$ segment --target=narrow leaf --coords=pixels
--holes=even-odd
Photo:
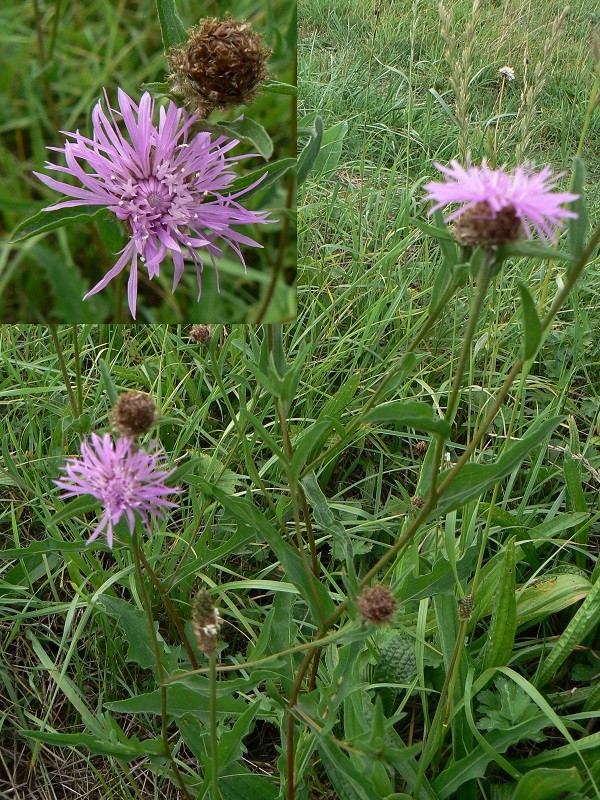
[[[568,222],[568,235],[570,250],[573,256],[577,258],[582,254],[585,247],[585,241],[589,225],[585,193],[586,170],[583,162],[580,157],[575,157],[573,161],[573,172],[571,184],[571,189],[574,193],[579,195],[579,199],[570,204],[570,209],[577,213],[577,218],[571,218]]]
[[[515,590],[515,538],[512,537],[504,551],[503,558],[499,569],[500,575],[500,582],[496,590],[489,631],[485,649],[483,669],[507,664],[512,652],[517,625],[517,620]]]
[[[292,158],[287,158],[275,161],[236,179],[231,186],[231,192],[234,194],[252,185],[263,176],[265,176],[259,184],[249,191],[244,194],[244,201],[277,181],[296,166],[296,159]]]
[[[156,0],[157,10],[165,53],[172,47],[183,44],[187,37],[187,32],[178,14],[175,0]]]
[[[373,408],[363,418],[365,422],[391,422],[404,427],[412,427],[418,430],[422,430],[446,436],[450,434],[450,425],[436,414],[434,410],[424,403],[417,401],[392,401]]]
[[[98,216],[107,209],[103,206],[84,205],[72,208],[57,209],[53,211],[41,211],[19,224],[11,236],[11,243],[22,241],[31,237],[46,233],[76,222],[87,222]]]
[[[321,116],[317,116],[314,122],[314,126],[310,133],[310,137],[307,143],[304,147],[298,159],[297,183],[299,187],[305,181],[318,155],[321,145],[323,134],[323,124]]]
[[[542,325],[537,312],[533,298],[524,284],[519,284],[519,291],[521,296],[522,308],[522,323],[524,332],[523,349],[523,355],[526,360],[532,358],[537,351],[542,337]]]
[[[468,502],[478,497],[512,472],[520,465],[529,452],[545,441],[564,417],[555,417],[546,421],[507,450],[495,463],[487,465],[475,464],[466,464],[453,481],[440,499],[440,503],[432,513],[432,517],[440,515],[460,508]]]
[[[577,791],[582,785],[582,780],[576,768],[566,769],[538,768],[522,776],[518,783],[516,790],[513,796],[513,800],[556,800],[564,791]]]
[[[231,139],[236,139],[249,145],[257,149],[260,154],[268,161],[273,152],[273,144],[269,135],[262,125],[247,117],[232,121],[224,121],[217,123],[201,122],[194,124],[194,131],[205,131],[218,136],[225,136]]]

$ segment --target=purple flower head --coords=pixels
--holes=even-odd
[[[101,501],[104,507],[104,512],[98,526],[88,540],[88,544],[95,539],[106,529],[108,546],[112,549],[113,539],[113,528],[125,513],[132,533],[135,525],[135,510],[139,513],[146,527],[150,530],[150,516],[162,518],[161,508],[176,508],[178,504],[167,500],[162,496],[181,491],[178,487],[170,487],[161,482],[176,471],[161,469],[164,464],[164,452],[153,443],[150,454],[141,449],[135,450],[132,441],[126,438],[119,438],[115,445],[108,433],[101,437],[92,432],[91,443],[83,441],[81,445],[81,458],[69,457],[65,466],[66,478],[53,482],[66,491],[60,496],[67,497],[89,494]]]
[[[184,256],[191,258],[195,265],[200,297],[201,293],[201,274],[205,265],[198,249],[205,248],[215,268],[222,252],[215,242],[221,239],[237,253],[245,267],[240,245],[263,247],[252,239],[233,230],[232,225],[272,222],[266,218],[267,212],[248,211],[235,200],[255,187],[263,178],[235,194],[225,194],[235,177],[230,165],[247,156],[225,156],[240,141],[221,136],[212,141],[210,133],[201,132],[188,141],[190,127],[198,119],[170,102],[168,108],[160,108],[158,128],[153,124],[154,102],[149,93],[144,93],[138,107],[125,92],[118,89],[121,127],[105,96],[110,119],[99,100],[93,111],[93,138],[62,131],[75,142],[66,141],[63,148],[48,148],[65,154],[67,167],[47,163],[47,168],[76,177],[85,188],[69,185],[41,173],[33,173],[49,187],[76,199],[66,200],[45,208],[46,211],[81,205],[104,205],[125,223],[132,236],[117,262],[84,299],[100,291],[129,264],[128,299],[133,319],[136,315],[138,257],[147,270],[150,279],[158,275],[160,266],[170,249],[175,267],[173,287],[174,291],[184,271]],[[89,165],[91,172],[85,172],[80,161]],[[128,136],[122,130],[123,122]]]
[[[563,218],[577,218],[576,212],[563,208],[561,204],[575,200],[580,196],[567,192],[553,192],[558,176],[552,177],[551,170],[547,165],[537,174],[519,165],[512,174],[505,172],[503,167],[495,170],[488,167],[484,161],[480,167],[468,165],[466,169],[453,159],[449,168],[434,162],[435,167],[447,177],[443,182],[431,181],[423,186],[427,193],[426,199],[435,202],[428,214],[451,203],[458,203],[462,205],[445,219],[450,221],[474,209],[469,222],[475,221],[475,226],[468,231],[476,238],[482,227],[481,220],[492,224],[492,236],[497,236],[508,230],[509,236],[506,241],[516,238],[513,222],[518,226],[518,233],[523,228],[528,238],[532,238],[532,227],[541,238],[556,241],[556,228],[564,228]],[[488,239],[493,244],[501,242]]]

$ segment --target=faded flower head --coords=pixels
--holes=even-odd
[[[211,326],[203,324],[197,324],[193,325],[190,331],[190,336],[194,342],[205,344],[210,341],[212,334],[212,330]]]
[[[239,142],[222,136],[212,140],[208,132],[200,132],[188,142],[190,126],[197,120],[170,102],[168,108],[160,107],[158,127],[154,125],[154,102],[149,93],[143,93],[139,106],[120,88],[118,94],[120,113],[109,108],[105,92],[108,117],[100,100],[93,110],[93,138],[87,138],[78,132],[66,134],[75,140],[65,142],[64,148],[49,148],[65,154],[67,167],[47,163],[47,168],[73,176],[86,188],[72,186],[40,173],[35,173],[47,186],[77,199],[63,201],[43,209],[47,211],[82,205],[105,206],[126,224],[131,237],[116,263],[84,299],[101,290],[129,264],[128,299],[131,312],[135,319],[138,278],[138,257],[152,279],[158,275],[161,264],[170,249],[175,268],[173,292],[184,273],[184,257],[190,258],[195,266],[200,298],[202,288],[201,277],[204,265],[201,249],[206,250],[216,271],[222,252],[217,243],[220,239],[235,251],[245,266],[240,245],[263,247],[258,242],[233,230],[231,226],[269,222],[266,212],[253,212],[242,207],[235,199],[255,187],[263,178],[234,195],[226,193],[236,175],[229,169],[237,161],[247,156],[225,156]],[[92,171],[87,173],[80,162],[87,163]]]
[[[389,586],[383,586],[375,583],[374,587],[366,587],[356,600],[356,604],[361,617],[366,621],[379,625],[391,622],[398,605]]]
[[[458,612],[459,620],[465,621],[470,619],[473,611],[474,605],[474,596],[471,592],[471,594],[465,596],[465,598],[457,600]]]
[[[193,109],[203,118],[207,117],[213,109],[249,104],[254,98],[261,84],[267,78],[267,62],[270,52],[262,43],[262,36],[252,30],[250,24],[229,17],[225,19],[207,18],[189,31],[189,39],[186,47],[172,49],[167,56],[172,73],[169,77],[174,91],[182,94]]]
[[[503,167],[495,170],[488,167],[484,161],[480,167],[471,166],[463,167],[454,159],[449,168],[435,162],[435,167],[447,177],[445,181],[425,183],[424,188],[428,193],[425,199],[435,201],[428,214],[451,203],[459,203],[461,207],[446,217],[446,221],[455,220],[455,234],[464,245],[476,245],[493,246],[514,241],[524,232],[528,238],[532,238],[532,227],[541,238],[556,241],[556,229],[564,229],[564,218],[575,218],[578,214],[560,205],[577,199],[578,195],[567,192],[555,192],[556,181],[548,165],[536,174],[520,165],[512,174],[506,173]]]
[[[504,66],[498,69],[498,75],[509,81],[515,81],[515,76],[514,69],[509,66]]]
[[[153,443],[153,451],[148,453],[141,449],[134,450],[133,442],[127,438],[119,438],[115,444],[108,433],[101,437],[92,432],[91,442],[83,441],[81,445],[81,458],[70,457],[63,468],[67,477],[53,482],[65,491],[61,497],[68,497],[89,494],[101,501],[104,511],[99,524],[88,540],[88,544],[95,539],[106,529],[108,547],[112,548],[114,527],[125,513],[133,534],[136,511],[150,532],[150,517],[163,518],[162,509],[178,507],[177,503],[164,499],[165,495],[180,492],[179,488],[165,485],[163,481],[174,473],[174,469],[164,469],[164,452]]]
[[[115,433],[119,436],[129,438],[133,440],[150,431],[156,420],[156,409],[153,399],[147,394],[135,391],[131,391],[120,395],[110,414],[111,425]]]
[[[218,645],[218,636],[219,630],[222,624],[222,619],[218,610],[214,607],[209,594],[205,589],[199,591],[194,600],[192,608],[192,618],[194,630],[200,651],[207,655],[214,653]]]

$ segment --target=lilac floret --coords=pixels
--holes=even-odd
[[[178,508],[177,503],[164,499],[165,495],[181,492],[179,488],[165,485],[163,481],[172,475],[175,469],[163,469],[165,453],[153,443],[151,452],[140,449],[134,451],[132,441],[126,438],[119,438],[115,444],[108,433],[101,437],[92,432],[91,442],[83,441],[81,445],[81,458],[73,457],[68,458],[63,468],[67,477],[53,482],[63,490],[62,498],[88,494],[100,500],[105,509],[98,525],[88,540],[88,544],[106,530],[107,542],[112,550],[114,527],[125,513],[132,534],[135,526],[135,511],[139,514],[149,532],[151,517],[163,519],[162,508]]]
[[[61,132],[75,140],[65,142],[64,148],[48,148],[65,154],[67,167],[46,162],[48,169],[74,176],[85,188],[70,185],[40,173],[33,173],[49,187],[76,199],[63,201],[43,209],[47,211],[82,205],[105,206],[127,225],[131,237],[116,263],[83,299],[103,290],[111,280],[129,265],[128,300],[132,315],[135,320],[138,276],[138,257],[151,279],[159,274],[160,266],[170,250],[175,265],[173,292],[184,272],[184,257],[190,258],[195,266],[200,298],[202,289],[201,275],[205,265],[199,251],[206,250],[218,275],[217,263],[223,252],[216,244],[219,239],[231,246],[246,267],[240,246],[263,247],[257,241],[234,230],[231,226],[270,222],[266,212],[248,211],[236,200],[261,182],[267,173],[250,186],[234,194],[227,192],[236,176],[229,167],[245,156],[225,156],[240,141],[221,136],[211,141],[211,133],[201,132],[188,141],[190,128],[197,118],[170,102],[168,108],[160,107],[158,128],[153,123],[155,104],[149,93],[144,93],[138,107],[125,92],[119,89],[118,96],[121,121],[117,121],[105,94],[108,117],[99,101],[93,111],[93,138],[88,138],[78,133]],[[91,167],[92,172],[86,172],[78,160]],[[127,138],[122,132],[124,122]]]
[[[569,192],[555,192],[556,180],[561,175],[553,176],[550,167],[546,166],[537,174],[521,166],[517,167],[512,175],[505,172],[504,168],[490,169],[485,162],[480,166],[461,166],[456,160],[452,160],[449,168],[434,162],[435,167],[447,177],[444,182],[431,181],[423,186],[427,193],[425,200],[433,200],[434,204],[427,214],[431,215],[436,210],[452,203],[462,204],[460,208],[447,215],[446,222],[455,219],[476,204],[486,203],[493,215],[511,206],[519,219],[528,238],[532,238],[532,227],[541,239],[556,242],[556,230],[565,228],[563,218],[576,218],[577,214],[573,211],[563,208],[562,204],[576,200],[580,196]]]

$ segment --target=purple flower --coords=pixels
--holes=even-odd
[[[131,439],[119,438],[115,445],[108,433],[101,437],[92,432],[91,443],[83,441],[81,445],[81,458],[70,457],[63,468],[68,477],[53,482],[66,491],[60,496],[65,497],[89,494],[101,501],[104,507],[104,512],[98,526],[88,540],[88,544],[95,539],[106,529],[108,546],[112,549],[114,527],[125,513],[129,522],[130,530],[133,534],[135,523],[134,511],[138,512],[149,531],[150,516],[162,518],[161,507],[178,507],[177,503],[166,500],[162,496],[181,491],[178,487],[170,487],[161,482],[176,471],[160,469],[164,464],[164,452],[153,444],[154,452],[148,453],[141,449],[134,451]]]
[[[145,266],[150,279],[159,274],[160,265],[170,249],[175,267],[173,287],[174,291],[184,271],[184,255],[190,257],[195,263],[200,298],[203,261],[198,248],[206,248],[215,269],[222,252],[215,242],[222,238],[237,254],[246,267],[239,245],[262,246],[252,239],[233,230],[232,225],[271,222],[266,213],[246,210],[235,200],[259,183],[261,179],[245,189],[234,194],[224,194],[236,176],[229,167],[245,156],[224,156],[240,142],[223,136],[211,141],[210,133],[200,132],[188,142],[189,128],[198,119],[170,102],[167,110],[161,107],[158,128],[153,124],[154,102],[148,93],[144,93],[139,106],[120,88],[118,94],[120,112],[128,137],[121,130],[105,94],[110,120],[99,101],[93,111],[93,138],[89,139],[78,132],[66,134],[75,142],[66,141],[63,148],[48,148],[65,154],[67,167],[47,163],[47,168],[76,177],[85,188],[76,187],[39,173],[33,173],[49,187],[77,199],[64,201],[48,207],[46,211],[81,205],[104,205],[125,223],[132,236],[117,262],[84,299],[100,291],[129,264],[128,298],[132,316],[136,316],[137,275],[138,257]],[[93,172],[85,172],[79,160],[88,164]]]
[[[551,169],[546,165],[537,175],[523,167],[517,167],[513,174],[506,173],[503,168],[493,170],[486,165],[462,167],[456,160],[452,160],[449,168],[435,162],[434,166],[446,176],[446,182],[431,181],[423,186],[427,193],[426,199],[436,202],[428,213],[432,214],[436,210],[451,203],[458,203],[462,205],[445,219],[452,220],[475,208],[469,216],[469,229],[465,233],[475,237],[474,242],[482,231],[482,219],[490,230],[491,238],[483,239],[486,243],[499,244],[502,240],[492,239],[508,232],[507,241],[512,241],[523,228],[528,238],[532,238],[532,227],[541,238],[556,241],[555,228],[564,229],[563,218],[577,218],[576,212],[563,208],[561,204],[575,200],[580,196],[567,192],[553,192],[557,179],[552,177]]]

